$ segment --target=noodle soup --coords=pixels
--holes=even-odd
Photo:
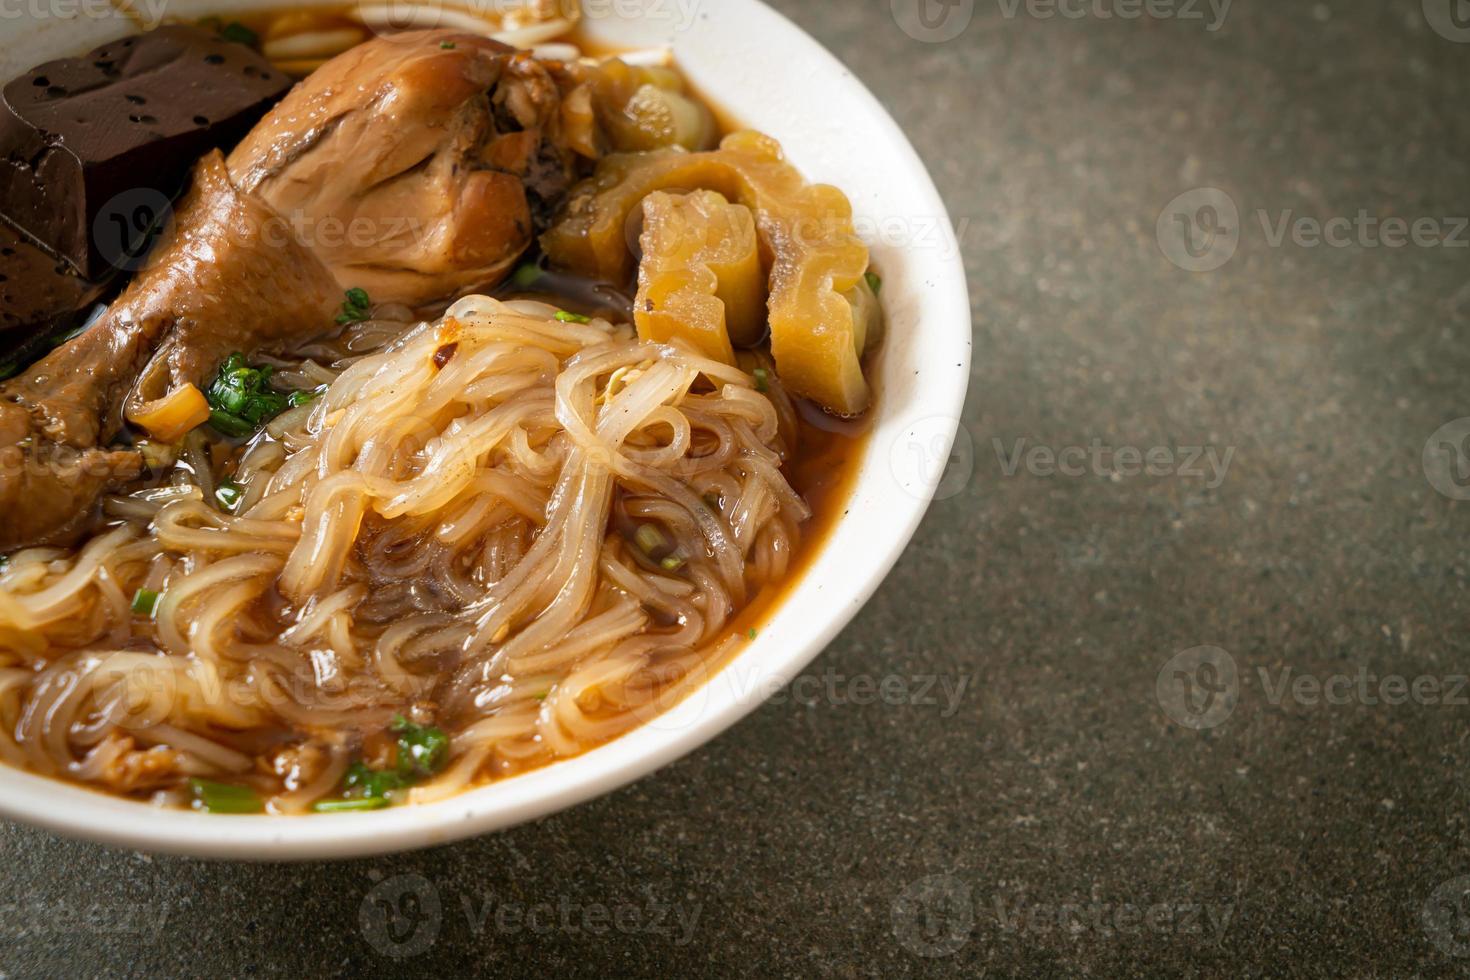
[[[306,76],[239,141],[203,155],[156,236],[85,295],[112,297],[94,312],[53,310],[16,349],[0,401],[0,509],[0,760],[129,798],[223,814],[354,812],[429,801],[585,751],[651,720],[701,684],[751,638],[841,508],[872,396],[865,375],[883,330],[876,277],[840,190],[806,183],[768,135],[727,131],[673,69],[583,55],[567,41],[525,52],[461,29],[352,34],[337,8],[162,29],[32,73],[47,81],[145,57],[149,65],[213,51],[183,70]]]

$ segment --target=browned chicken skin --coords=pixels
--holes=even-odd
[[[559,140],[560,91],[545,66],[489,39],[450,31],[424,31],[372,40],[334,59],[296,87],[225,160],[217,152],[202,160],[168,230],[143,271],[94,326],[0,388],[0,551],[67,538],[88,520],[99,495],[142,472],[138,451],[108,448],[122,427],[125,404],[135,407],[189,382],[201,387],[227,354],[281,348],[329,330],[345,288],[366,288],[373,301],[421,307],[492,285],[514,264],[574,177],[571,154]]]
[[[572,181],[571,154],[555,144],[561,94],[546,68],[527,55],[488,39],[440,30],[393,36],[359,46],[332,60],[295,89],[244,139],[227,160],[232,178],[242,191],[256,195],[287,220],[343,285],[364,287],[375,300],[417,306],[499,280],[532,241],[532,209],[563,194]]]

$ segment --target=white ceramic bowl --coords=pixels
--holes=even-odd
[[[0,813],[66,834],[136,849],[238,859],[279,860],[335,858],[424,847],[492,831],[554,812],[628,784],[711,740],[798,674],[855,614],[883,580],[915,530],[940,478],[960,414],[969,372],[970,322],[965,276],[949,219],[923,164],[892,119],[852,73],[801,30],[756,0],[688,4],[642,0],[645,17],[628,16],[628,1],[589,3],[586,30],[592,41],[622,49],[671,45],[678,63],[702,92],[741,121],[776,137],[806,176],[844,189],[885,280],[882,295],[890,327],[879,363],[877,417],[848,510],[807,572],[751,644],[697,693],[640,729],[578,757],[429,805],[364,813],[300,817],[226,816],[153,808],[0,766]],[[77,53],[129,31],[128,22],[82,14],[68,18],[0,19],[0,77],[8,79],[44,59]],[[169,18],[277,5],[280,1],[169,0]],[[134,7],[152,11],[161,0],[140,0]],[[84,11],[103,4],[54,5]]]

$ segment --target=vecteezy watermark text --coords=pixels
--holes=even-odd
[[[1213,33],[1222,28],[1234,0],[996,0],[1004,18],[1013,19],[1020,15],[1039,20],[1059,18],[1070,20],[1136,20],[1141,19],[1191,21],[1205,21],[1205,31]]]
[[[1310,709],[1345,706],[1380,707],[1416,706],[1429,708],[1470,706],[1470,675],[1459,673],[1412,675],[1394,672],[1379,672],[1362,663],[1353,671],[1321,675],[1300,671],[1291,665],[1257,666],[1251,674],[1270,706],[1282,709],[1292,706]],[[1196,646],[1172,655],[1161,668],[1156,679],[1155,697],[1166,715],[1180,725],[1197,730],[1217,727],[1230,717],[1243,695],[1243,676],[1235,658],[1228,651],[1216,646]]]
[[[1134,446],[1111,447],[1095,437],[1086,445],[1055,447],[1028,444],[1025,438],[1015,439],[1008,448],[999,437],[991,441],[1003,475],[1012,477],[1023,468],[1030,475],[1040,477],[1063,476],[1073,478],[1093,476],[1116,481],[1143,476],[1159,478],[1170,477],[1205,480],[1206,488],[1216,489],[1224,482],[1235,453],[1235,447],[1227,447],[1222,453],[1215,446],[1157,446],[1145,448]]]
[[[681,948],[692,941],[702,913],[702,902],[668,902],[649,895],[635,899],[585,900],[567,895],[530,901],[503,897],[491,892],[458,894],[458,902],[445,901],[446,887],[416,873],[400,874],[384,879],[376,871],[369,874],[377,883],[365,894],[359,909],[359,926],[364,937],[376,952],[391,959],[408,959],[428,951],[445,932],[459,932],[459,921],[471,939],[526,933],[601,937],[610,934],[657,936]],[[459,918],[448,916],[452,908]]]
[[[849,675],[827,668],[820,674],[801,674],[783,689],[772,692],[766,700],[776,705],[789,701],[809,707],[883,704],[889,706],[940,707],[940,718],[953,717],[973,677],[967,674],[951,675],[925,674],[907,675],[891,674],[878,677],[868,674]]]
[[[101,936],[140,935],[156,936],[165,928],[169,915],[168,908],[152,903],[114,904],[89,903],[82,904],[48,901],[0,903],[0,938],[15,940],[32,936],[81,935]]]
[[[1221,188],[1202,187],[1188,190],[1168,202],[1156,221],[1156,237],[1160,250],[1173,265],[1190,272],[1207,272],[1221,268],[1233,258],[1244,235],[1256,225],[1267,248],[1396,250],[1410,247],[1454,249],[1470,248],[1470,215],[1377,216],[1360,207],[1355,213],[1323,216],[1298,213],[1292,208],[1273,210],[1258,208],[1253,211],[1254,221],[1243,221],[1235,200]]]
[[[1220,943],[1235,914],[1234,903],[1146,898],[1100,899],[1093,897],[1050,900],[1011,895],[999,890],[979,896],[969,883],[949,873],[921,878],[905,888],[892,902],[891,917],[895,938],[912,954],[931,959],[954,955],[979,931],[999,938],[1059,936],[1073,941],[1088,939],[1102,941],[1135,936],[1182,937]]]
[[[74,20],[78,19],[113,20],[125,24],[136,20],[144,31],[156,28],[163,20],[170,0],[129,0],[125,3],[116,3],[111,0],[0,0],[0,20]]]
[[[1008,21],[1023,17],[1034,21],[1071,20],[1172,20],[1184,22],[1202,22],[1208,32],[1218,31],[1226,20],[1233,0],[995,0],[1001,16]],[[908,35],[916,40],[929,43],[940,43],[957,38],[968,28],[976,12],[977,0],[890,0],[890,10],[895,23]]]

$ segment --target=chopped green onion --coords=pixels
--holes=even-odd
[[[438,727],[417,725],[400,715],[393,719],[390,730],[398,733],[398,772],[407,778],[434,775],[448,762],[449,737]]]
[[[211,409],[210,424],[224,435],[240,438],[251,435],[288,406],[287,396],[269,387],[269,380],[274,370],[271,366],[253,367],[246,362],[243,354],[237,352],[229,356],[220,367],[217,377],[210,384],[204,394]]]
[[[684,565],[684,559],[676,555],[670,555],[662,559],[660,563],[661,568],[667,571],[676,571]]]
[[[213,813],[239,814],[260,812],[263,808],[263,802],[255,791],[247,787],[222,783],[196,778],[191,778],[189,782],[194,798],[194,807]]]
[[[703,501],[709,509],[717,513],[720,513],[720,499],[717,493],[709,492],[702,496]]]
[[[210,421],[211,426],[224,435],[239,438],[250,436],[256,431],[255,427],[244,421],[227,413],[216,410],[211,412]]]
[[[450,41],[444,41],[440,45],[441,49],[450,50],[455,49],[456,47],[455,43]]]
[[[650,524],[643,524],[636,529],[634,540],[636,545],[646,554],[651,555],[655,552],[668,547],[666,540],[658,528]]]
[[[748,639],[753,640],[757,637],[757,630],[754,628],[750,628],[747,635]]]
[[[516,269],[512,276],[512,282],[518,287],[524,289],[528,288],[541,278],[543,270],[537,264],[528,262],[523,264]]]
[[[383,797],[368,797],[356,799],[345,799],[323,800],[319,801],[313,805],[313,811],[323,813],[370,811],[384,808],[391,805],[389,800]]]
[[[880,292],[883,284],[881,277],[871,271],[864,273],[864,278],[871,291],[876,295]]]
[[[160,594],[156,591],[145,588],[139,588],[136,592],[131,604],[131,611],[135,614],[151,618],[155,615],[157,606],[160,600]]]
[[[439,727],[418,725],[399,714],[393,718],[389,730],[398,734],[396,768],[385,770],[372,769],[360,761],[352,764],[344,777],[341,799],[319,801],[313,808],[319,812],[347,812],[382,808],[392,804],[397,793],[442,770],[449,761],[450,737]]]
[[[755,380],[756,389],[761,392],[767,392],[769,389],[769,372],[764,368],[757,368],[752,372]]]
[[[343,325],[364,321],[369,318],[371,310],[371,301],[367,292],[361,288],[355,287],[345,291],[341,312],[336,319],[337,323]]]
[[[387,770],[374,770],[359,762],[350,767],[344,779],[344,789],[356,798],[388,798],[391,793],[406,788],[409,783],[398,772]]]
[[[215,492],[216,499],[222,510],[234,514],[244,496],[244,488],[238,483],[232,479],[224,479]]]
[[[570,312],[563,310],[558,310],[553,317],[556,321],[567,323],[586,324],[591,322],[591,318],[587,316]]]
[[[253,30],[238,22],[230,22],[221,29],[220,34],[225,40],[246,45],[252,47],[258,47],[260,41],[259,37]]]
[[[532,695],[535,700],[540,701],[544,701],[547,696],[551,693],[551,689],[546,689]]]
[[[293,391],[288,397],[288,403],[290,407],[298,407],[312,403],[328,390],[328,386],[324,384],[314,389],[305,389]]]

